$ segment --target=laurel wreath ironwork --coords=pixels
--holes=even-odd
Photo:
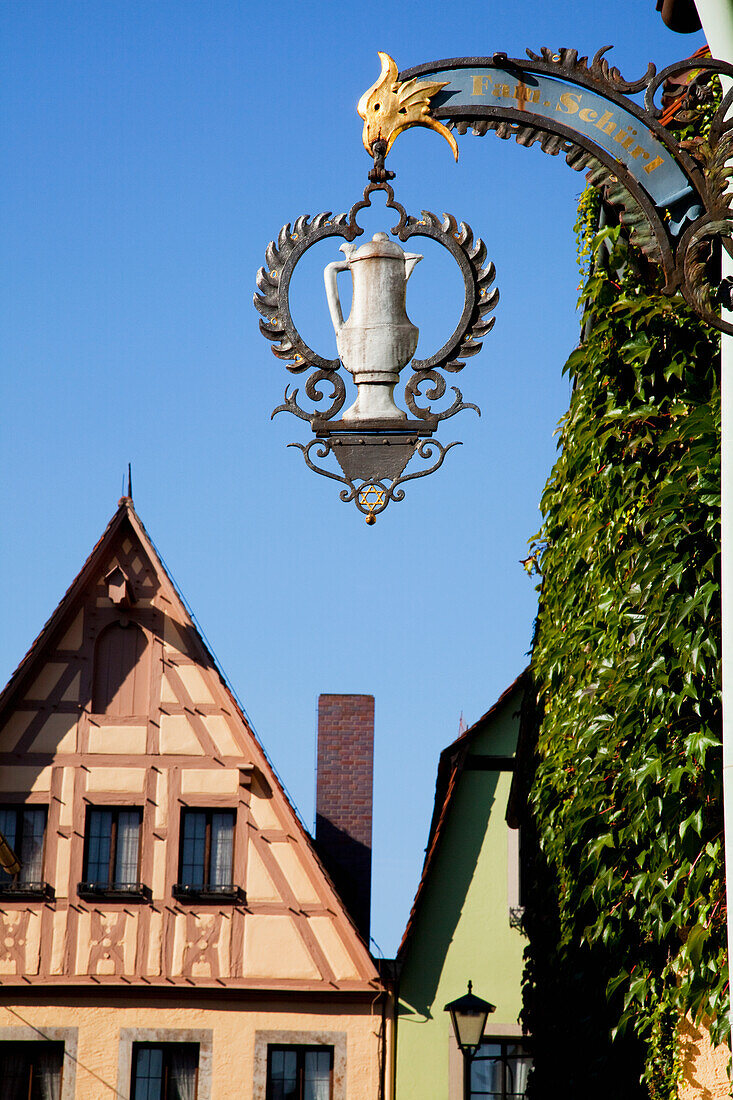
[[[331,404],[326,408],[308,412],[298,404],[298,389],[285,388],[284,402],[271,413],[289,412],[304,420],[330,420],[337,416],[344,404],[346,393],[338,359],[326,359],[309,347],[293,323],[289,300],[290,284],[296,265],[309,248],[328,237],[340,237],[350,242],[364,232],[357,222],[358,212],[371,205],[371,193],[385,191],[387,207],[397,212],[399,220],[390,232],[404,242],[415,236],[433,239],[445,247],[453,256],[461,270],[465,293],[462,314],[451,336],[435,354],[424,360],[412,360],[413,373],[405,386],[405,401],[414,416],[422,420],[443,420],[466,408],[478,410],[477,406],[464,402],[459,387],[453,386],[454,399],[449,408],[439,411],[417,404],[421,386],[430,385],[423,395],[433,403],[445,395],[446,383],[440,371],[456,373],[464,368],[464,360],[478,353],[496,318],[488,316],[498,303],[499,291],[492,287],[495,277],[494,264],[486,261],[486,247],[480,238],[475,239],[471,227],[446,213],[442,219],[424,210],[420,219],[408,215],[402,205],[395,201],[393,190],[387,182],[372,182],[366,187],[363,197],[346,213],[334,216],[328,211],[312,217],[305,215],[282,228],[276,242],[271,240],[266,250],[266,266],[259,269],[254,304],[261,315],[260,331],[272,344],[273,354],[283,361],[290,373],[299,374],[309,369],[313,371],[305,385],[305,396],[315,405],[326,398],[321,383],[328,383],[332,388]]]

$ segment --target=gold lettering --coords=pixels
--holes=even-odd
[[[493,94],[497,97],[502,96],[506,98],[511,98],[511,90],[507,84],[495,84],[493,90]]]
[[[649,160],[649,154],[639,146],[637,146],[631,151],[631,155],[635,160],[641,155],[645,160]]]
[[[602,130],[610,135],[612,135],[616,129],[616,124],[610,121],[613,117],[611,111],[605,111],[599,121],[595,123],[595,127]]]
[[[644,171],[648,174],[653,171],[664,163],[662,156],[658,156],[647,165],[644,166]]]
[[[587,122],[595,122],[598,117],[597,112],[589,108],[582,108],[579,113],[579,118]]]
[[[514,96],[520,103],[527,102],[538,102],[539,98],[539,89],[531,89],[521,82],[515,87]]]
[[[473,76],[473,96],[481,96],[489,90],[489,85],[493,83],[492,78],[487,75],[474,75]]]
[[[556,106],[556,110],[562,113],[574,114],[578,112],[581,94],[566,92],[561,95],[558,103]]]
[[[622,142],[622,148],[626,149],[630,149],[634,142],[635,136],[637,131],[632,128],[630,128],[629,132],[630,136],[626,138],[626,140]],[[619,136],[616,140],[620,140]]]

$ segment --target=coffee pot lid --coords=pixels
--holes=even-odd
[[[372,239],[356,249],[353,244],[345,244],[339,249],[344,252],[350,262],[376,258],[383,258],[404,260],[415,258],[415,254],[405,252],[400,245],[390,239],[389,235],[384,232],[376,232]]]

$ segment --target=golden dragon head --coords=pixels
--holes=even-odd
[[[357,109],[360,116],[364,119],[363,144],[368,153],[373,156],[373,143],[380,139],[386,142],[388,152],[399,133],[413,126],[429,127],[445,137],[452,148],[456,162],[458,158],[458,147],[454,136],[444,125],[430,116],[430,99],[449,82],[421,81],[415,77],[400,83],[396,62],[387,54],[379,51],[382,67],[381,76],[363,95],[359,101]]]

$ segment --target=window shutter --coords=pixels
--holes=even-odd
[[[95,655],[92,706],[93,713],[120,716],[142,715],[148,712],[149,676],[149,646],[146,636],[136,624],[130,623],[124,627],[116,622],[102,630],[95,648]]]

